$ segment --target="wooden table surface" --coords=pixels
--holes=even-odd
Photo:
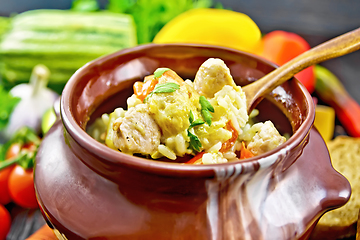
[[[39,209],[24,209],[12,203],[6,206],[9,210],[11,214],[12,220],[12,225],[10,231],[7,236],[6,240],[23,240],[27,238],[40,228],[45,224],[45,220],[43,218]]]

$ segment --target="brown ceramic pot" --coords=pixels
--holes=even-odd
[[[85,131],[87,124],[102,113],[109,112],[119,106],[126,106],[126,98],[132,94],[132,84],[160,67],[171,68],[184,78],[193,79],[198,68],[207,58],[216,57],[223,59],[230,69],[235,80],[240,86],[256,80],[277,67],[257,56],[225,48],[195,45],[155,45],[151,44],[124,50],[96,60],[79,69],[68,82],[63,92],[61,102],[61,120],[53,126],[44,139],[37,155],[35,173],[35,184],[39,204],[45,218],[60,239],[107,239],[176,240],[295,239],[306,239],[317,220],[325,211],[345,204],[350,194],[350,186],[347,180],[332,168],[325,143],[313,126],[314,108],[311,96],[297,80],[292,79],[276,89],[260,103],[260,120],[271,119],[282,133],[288,132],[292,135],[287,142],[271,152],[248,160],[217,165],[187,165],[149,160],[124,154],[109,148],[91,138]]]

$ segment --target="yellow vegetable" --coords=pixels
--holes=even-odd
[[[314,124],[317,129],[320,133],[323,138],[326,142],[332,139],[333,137],[335,122],[335,112],[333,108],[327,106],[321,105],[317,105],[316,108],[316,112]]]
[[[190,43],[209,44],[233,48],[249,52],[254,52],[260,42],[261,36],[261,31],[252,19],[245,14],[229,10],[221,9],[214,9],[206,8],[204,9],[196,9],[190,10],[179,15],[165,25],[155,37],[153,41],[155,43]]]
[[[45,134],[48,132],[48,131],[56,121],[57,119],[57,117],[53,107],[50,107],[44,114],[42,117],[41,125],[42,133]]]

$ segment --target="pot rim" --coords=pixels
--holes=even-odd
[[[159,161],[133,156],[110,148],[94,139],[79,125],[71,111],[71,103],[75,88],[83,73],[98,66],[99,62],[105,62],[110,59],[120,56],[144,51],[151,48],[176,47],[185,47],[213,49],[230,52],[237,54],[244,55],[276,68],[277,65],[256,55],[231,48],[202,44],[160,44],[150,43],[122,50],[96,59],[86,64],[75,72],[66,84],[62,93],[60,105],[60,115],[64,126],[66,130],[78,145],[96,156],[101,161],[105,164],[112,166],[117,165],[121,165],[145,172],[166,176],[200,176],[214,177],[214,174],[229,168],[241,169],[242,165],[257,161],[262,166],[267,166],[273,163],[274,159],[280,155],[286,153],[300,144],[307,136],[313,124],[315,116],[315,109],[312,97],[303,85],[296,79],[297,83],[304,97],[304,101],[307,105],[307,112],[303,122],[296,131],[285,143],[270,151],[258,156],[237,162],[232,162],[217,164],[201,165],[183,164]]]

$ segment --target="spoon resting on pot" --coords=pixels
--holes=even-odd
[[[247,108],[248,114],[264,97],[264,96],[286,81],[292,78],[295,74],[308,67],[330,59],[345,55],[360,49],[360,28],[354,30],[327,41],[299,55],[283,65],[256,81],[242,87],[242,88],[245,93],[247,101]]]

